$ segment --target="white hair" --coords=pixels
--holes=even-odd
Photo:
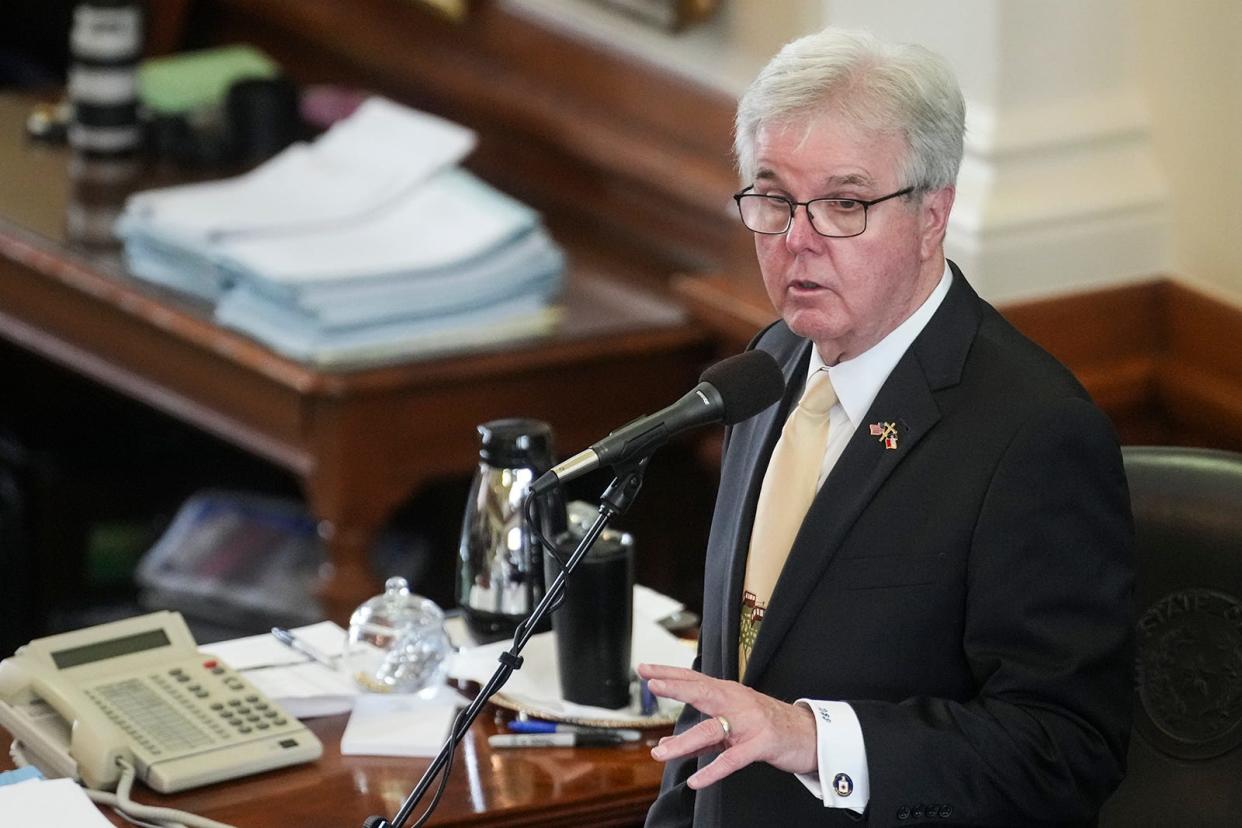
[[[944,58],[918,45],[886,43],[867,33],[830,28],[790,42],[765,66],[738,102],[734,146],[739,172],[745,184],[753,180],[755,140],[761,127],[771,123],[808,121],[821,112],[834,108],[861,128],[900,134],[908,149],[898,172],[901,186],[924,192],[954,185],[962,157],[965,105],[954,74]]]

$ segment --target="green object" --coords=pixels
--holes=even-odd
[[[146,60],[139,67],[139,97],[143,104],[158,115],[181,115],[200,108],[216,106],[222,102],[230,86],[237,81],[250,78],[271,78],[280,72],[278,64],[258,49],[245,45],[235,45]]]
[[[96,587],[123,585],[132,582],[134,569],[153,540],[150,521],[132,521],[116,520],[96,523],[89,528],[86,544],[86,578],[88,583]]]

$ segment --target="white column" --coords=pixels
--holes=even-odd
[[[978,290],[995,303],[1145,279],[1170,269],[1168,190],[1155,160],[1148,116],[1137,76],[1132,9],[1128,0],[1043,0],[1036,2],[965,0],[950,3],[862,0],[824,0],[825,23],[867,29],[882,37],[921,43],[947,57],[958,74],[968,106],[965,156],[946,246],[948,255],[960,264]]]

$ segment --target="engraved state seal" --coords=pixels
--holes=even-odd
[[[1171,755],[1192,760],[1220,755],[1242,743],[1242,602],[1228,593],[1193,587],[1171,593],[1152,604],[1137,622],[1137,690],[1140,703],[1136,723],[1153,744]]]

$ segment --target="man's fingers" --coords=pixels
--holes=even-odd
[[[637,666],[636,671],[642,679],[689,679],[696,676],[702,676],[702,674],[690,669],[658,664],[641,663]]]
[[[673,699],[690,705],[706,715],[716,715],[725,711],[724,707],[728,706],[724,698],[732,689],[740,686],[731,683],[705,677],[692,671],[687,671],[686,678],[666,678],[649,680],[648,687],[651,692],[659,697]]]
[[[639,675],[648,680],[648,689],[655,695],[680,701],[690,705],[706,715],[716,715],[733,710],[740,704],[745,704],[753,692],[737,683],[708,677],[697,671],[663,665],[640,664],[638,669]]]
[[[746,745],[742,744],[731,747],[724,751],[713,761],[690,776],[687,780],[687,784],[691,789],[698,790],[721,780],[755,761]]]
[[[662,761],[701,753],[709,749],[721,746],[723,741],[720,723],[714,719],[708,719],[679,734],[662,740],[651,751],[653,758]]]

